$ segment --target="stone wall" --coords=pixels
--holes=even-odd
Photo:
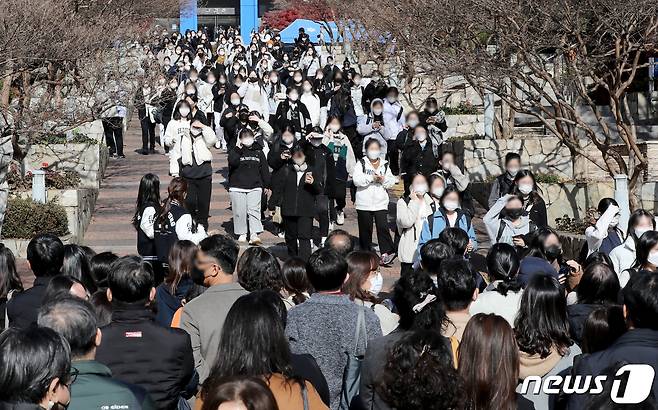
[[[453,143],[463,143],[463,156],[459,160],[472,181],[484,182],[504,172],[504,157],[509,152],[516,152],[520,154],[525,167],[537,173],[554,175],[565,180],[581,179],[594,180],[604,180],[608,178],[608,174],[583,157],[573,162],[569,149],[556,137],[545,136],[541,137],[516,137],[512,139],[472,139]],[[581,140],[582,146],[596,155],[600,155],[597,149],[587,140]]]
[[[445,139],[456,137],[464,137],[477,135],[478,136],[483,136],[485,132],[484,129],[484,114],[477,114],[475,115],[447,115],[446,118],[448,129],[444,134]]]

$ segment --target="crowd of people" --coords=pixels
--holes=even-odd
[[[36,279],[32,287],[24,291],[12,252],[0,245],[0,323],[0,409],[195,409],[199,410],[522,409],[618,409],[613,394],[620,394],[612,378],[627,363],[658,365],[658,233],[653,213],[640,209],[627,213],[611,198],[602,199],[580,255],[566,258],[558,233],[550,227],[544,202],[534,176],[514,151],[505,156],[505,172],[494,180],[483,222],[491,247],[480,250],[474,223],[476,205],[457,155],[443,147],[446,120],[435,99],[428,99],[423,112],[406,111],[398,100],[398,92],[376,71],[364,85],[361,74],[346,61],[339,67],[302,30],[294,45],[283,45],[278,34],[266,29],[244,40],[231,28],[210,34],[202,30],[162,36],[158,45],[146,47],[146,68],[159,70],[159,90],[145,83],[134,98],[142,129],[144,155],[154,154],[158,140],[167,152],[172,178],[162,201],[159,176],[150,173],[141,178],[133,224],[137,232],[137,256],[119,256],[69,243],[47,234],[33,238],[26,249],[29,266]],[[208,214],[212,190],[213,150],[227,150],[233,233],[209,233]],[[525,380],[543,386],[567,376],[610,376],[598,393],[549,392],[540,388],[523,389]],[[289,256],[282,261],[260,243],[266,215],[285,240]],[[358,237],[342,229],[347,201],[356,207]],[[381,268],[394,266],[396,257],[401,266],[392,289],[385,289]],[[117,157],[123,155],[111,118],[105,120],[109,146]],[[637,408],[658,409],[658,382],[649,394]],[[391,188],[401,180],[404,193],[389,216]],[[394,214],[396,227],[393,235],[388,224]]]

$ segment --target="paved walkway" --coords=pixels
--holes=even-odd
[[[130,222],[134,211],[140,177],[149,172],[160,176],[162,197],[166,197],[166,188],[171,179],[168,173],[168,158],[161,154],[144,156],[137,153],[141,147],[141,135],[139,123],[134,115],[125,136],[125,159],[111,159],[101,187],[93,218],[85,236],[84,243],[99,252],[110,251],[123,255],[136,253],[136,233]],[[228,193],[224,185],[219,182],[227,176],[227,155],[214,150],[213,168],[217,171],[214,177],[209,226],[211,232],[227,233],[232,234],[231,212]],[[283,240],[265,231],[261,236],[264,246],[281,258],[286,258],[286,253]],[[348,206],[345,211],[346,223],[342,228],[357,236],[356,212],[348,199]],[[399,264],[397,260],[392,268],[382,270],[389,287],[399,274]],[[474,225],[482,235],[481,222],[478,218]],[[266,230],[272,225],[265,223]],[[391,209],[395,209],[394,202]]]

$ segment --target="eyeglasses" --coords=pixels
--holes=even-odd
[[[79,370],[75,368],[72,368],[69,374],[69,378],[67,382],[64,382],[63,385],[70,389],[71,385],[76,381],[79,374]]]

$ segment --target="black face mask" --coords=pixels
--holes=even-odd
[[[250,77],[249,80],[249,82],[254,83],[258,82],[258,78]]]
[[[249,118],[249,114],[247,113],[240,113],[239,116],[239,120],[242,122],[247,122]]]
[[[501,212],[502,216],[510,220],[516,220],[523,216],[525,212],[522,208],[517,208],[513,209],[504,209],[504,212]]]
[[[559,245],[552,245],[548,247],[547,247],[544,252],[548,260],[552,261],[557,259],[561,256],[562,252],[562,247]]]
[[[195,284],[202,286],[204,286],[205,275],[204,271],[201,270],[195,266],[194,266],[191,271],[190,273],[190,277]]]

